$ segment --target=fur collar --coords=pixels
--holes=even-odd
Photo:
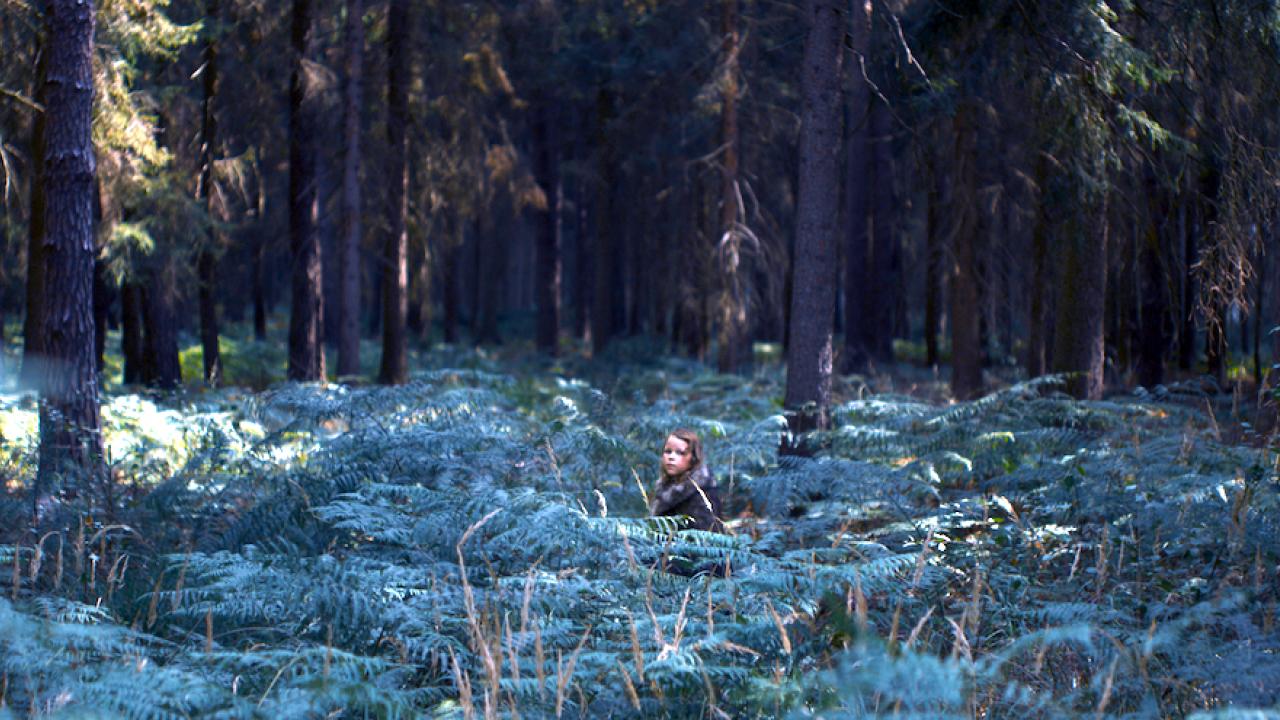
[[[655,515],[662,515],[701,491],[704,496],[707,492],[716,488],[716,479],[707,466],[703,464],[693,471],[678,479],[664,477],[660,480],[650,501],[650,514]]]

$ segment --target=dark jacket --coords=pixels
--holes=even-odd
[[[659,483],[650,502],[650,514],[654,516],[687,516],[691,519],[684,527],[705,531],[724,532],[721,503],[714,474],[703,464],[684,478],[675,480],[664,477]]]

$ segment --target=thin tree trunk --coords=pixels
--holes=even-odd
[[[945,182],[940,154],[931,149],[925,149],[928,156],[928,180],[929,184],[926,214],[926,252],[925,305],[924,327],[927,367],[936,368],[939,362],[939,352],[938,343],[940,328],[941,294],[943,278],[943,254],[942,199]]]
[[[460,287],[462,235],[460,231],[461,219],[453,216],[450,221],[451,236],[443,251],[442,263],[444,270],[442,293],[443,297],[443,329],[444,341],[449,344],[458,343],[458,329],[461,300],[461,291]]]
[[[145,350],[143,332],[143,289],[136,281],[126,280],[121,291],[122,338],[121,351],[124,359],[123,378],[125,386],[137,385],[144,382],[144,362]]]
[[[872,102],[869,121],[872,140],[871,155],[874,171],[871,183],[872,225],[870,272],[864,287],[871,316],[867,327],[871,332],[867,345],[873,361],[883,364],[893,360],[893,316],[897,284],[894,279],[895,241],[893,234],[896,203],[894,191],[891,122],[889,108],[881,98]]]
[[[555,120],[551,117],[547,102],[544,98],[534,110],[532,132],[536,178],[546,197],[546,207],[535,210],[536,248],[536,301],[537,311],[536,344],[539,351],[551,356],[558,355],[558,343],[561,321],[561,190],[559,149],[555,134]]]
[[[742,261],[742,234],[743,210],[739,201],[739,142],[738,115],[740,41],[738,25],[738,0],[722,0],[722,50],[721,117],[720,140],[722,144],[718,257],[721,283],[719,304],[718,370],[723,373],[738,372],[750,358],[749,346],[745,271]]]
[[[1179,230],[1182,241],[1183,260],[1182,269],[1181,326],[1179,337],[1179,368],[1189,372],[1195,363],[1197,351],[1195,298],[1197,293],[1196,281],[1194,269],[1198,255],[1196,233],[1190,229],[1191,223],[1187,216],[1190,199],[1184,195],[1180,202],[1179,215]]]
[[[42,502],[56,492],[55,482],[61,478],[65,490],[75,492],[79,483],[86,490],[106,480],[100,424],[97,374],[94,359],[93,279],[94,275],[94,191],[95,163],[91,134],[94,87],[92,65],[94,37],[94,4],[89,0],[52,0],[47,6],[49,25],[45,112],[47,119],[41,180],[45,185],[44,250],[46,277],[45,311],[59,322],[45,324],[43,350],[49,361],[45,366],[39,417],[40,440],[35,498],[37,519]]]
[[[338,361],[338,375],[343,378],[360,374],[359,343],[361,257],[360,250],[362,234],[360,169],[361,159],[360,136],[360,110],[362,101],[364,32],[363,27],[363,0],[347,0],[345,29],[346,53],[346,66],[344,94],[344,128],[343,225]]]
[[[1042,152],[1036,159],[1036,185],[1038,192],[1035,224],[1032,233],[1032,274],[1030,288],[1028,343],[1026,363],[1027,377],[1034,378],[1043,375],[1047,367],[1046,336],[1046,299],[1050,286],[1048,260],[1050,225],[1048,203],[1048,160]]]
[[[217,123],[215,104],[218,77],[217,43],[213,33],[218,33],[219,0],[207,0],[206,15],[214,24],[204,48],[202,87],[203,96],[199,190],[197,194],[203,202],[210,221],[210,225],[205,243],[200,246],[197,259],[198,297],[204,378],[209,385],[216,385],[221,381],[222,367],[219,343],[219,332],[216,302],[217,254],[218,232],[214,225],[215,211],[213,188],[213,166],[215,146],[217,139]]]
[[[1055,372],[1071,373],[1067,387],[1069,392],[1079,398],[1100,399],[1103,391],[1105,358],[1104,327],[1107,274],[1107,241],[1108,229],[1105,197],[1095,211],[1084,215],[1098,218],[1096,227],[1090,227],[1087,221],[1068,229],[1069,235],[1062,240],[1059,246],[1062,254],[1057,307],[1056,334],[1053,368]]]
[[[26,386],[39,386],[45,372],[42,360],[44,348],[45,286],[45,253],[46,191],[44,175],[46,134],[48,119],[46,81],[50,48],[46,36],[42,35],[35,48],[37,57],[35,101],[47,109],[37,114],[34,120],[31,146],[32,174],[29,189],[29,213],[27,267],[26,310],[23,333],[24,337],[23,360],[21,375],[22,384]]]
[[[871,186],[874,181],[873,149],[871,143],[871,92],[863,72],[863,63],[870,60],[872,4],[853,2],[852,7],[852,29],[849,36],[853,60],[846,71],[853,77],[849,102],[849,117],[852,125],[847,136],[845,199],[846,207],[845,290],[845,339],[842,357],[843,371],[847,373],[865,373],[870,366],[874,328],[873,321],[875,296],[868,286],[871,276],[869,264],[871,245]]]
[[[290,111],[289,124],[290,146],[289,206],[292,271],[292,301],[290,319],[288,379],[298,381],[323,381],[326,377],[323,337],[323,281],[320,244],[317,229],[318,200],[316,163],[314,103],[309,97],[311,90],[305,63],[311,52],[312,18],[311,0],[294,0],[291,33],[293,64],[290,85]]]
[[[388,21],[388,117],[387,121],[388,159],[387,175],[389,186],[387,206],[387,233],[384,244],[382,272],[383,342],[379,382],[386,384],[400,384],[407,381],[407,358],[405,326],[408,300],[407,235],[406,223],[408,190],[407,146],[408,96],[408,0],[390,0]]]
[[[983,386],[981,360],[979,304],[977,242],[979,208],[977,195],[976,160],[976,130],[971,101],[961,100],[954,119],[955,135],[955,154],[954,191],[951,212],[955,226],[953,250],[954,263],[951,274],[950,323],[952,350],[952,395],[959,400],[968,400],[980,394]]]
[[[592,352],[598,356],[608,344],[613,334],[615,317],[615,297],[618,293],[615,271],[612,195],[614,182],[613,167],[614,162],[607,136],[607,125],[613,114],[613,98],[607,89],[600,89],[596,99],[596,145],[599,156],[600,180],[595,189],[594,246],[596,251],[593,255],[594,287],[591,316]]]
[[[1168,347],[1168,338],[1165,332],[1167,298],[1164,268],[1161,262],[1161,243],[1158,222],[1165,214],[1164,202],[1159,201],[1165,194],[1158,186],[1153,174],[1148,170],[1146,189],[1148,200],[1146,222],[1139,252],[1140,314],[1140,343],[1137,367],[1137,379],[1141,385],[1151,388],[1164,382],[1164,362]]]
[[[146,384],[164,389],[174,389],[182,383],[180,359],[178,347],[176,307],[176,270],[171,259],[165,258],[162,265],[151,272],[150,282],[143,295],[144,345],[143,377]]]
[[[832,341],[836,275],[835,258],[838,200],[838,158],[841,112],[840,68],[843,37],[840,6],[830,0],[807,0],[805,7],[808,24],[801,78],[802,119],[799,153],[800,164],[793,266],[794,278],[784,406],[788,412],[789,439],[785,439],[781,451],[795,453],[805,451],[799,437],[808,430],[828,427],[833,355]]]

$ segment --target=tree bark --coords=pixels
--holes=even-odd
[[[596,96],[596,146],[599,157],[600,182],[595,189],[594,237],[592,306],[590,322],[592,353],[598,356],[610,342],[615,326],[615,298],[619,290],[615,273],[615,253],[612,220],[612,198],[614,179],[613,166],[614,162],[607,135],[607,126],[613,115],[613,97],[607,89],[601,89]]]
[[[204,50],[202,86],[203,95],[199,188],[197,194],[204,204],[210,223],[206,239],[199,249],[197,258],[198,298],[204,377],[206,383],[215,386],[221,381],[222,369],[219,342],[219,330],[216,303],[217,257],[218,231],[215,226],[216,215],[213,188],[213,168],[215,144],[217,140],[217,119],[215,111],[215,102],[218,78],[217,45],[215,34],[219,32],[219,0],[208,0],[206,7],[206,19],[212,23]]]
[[[868,286],[871,276],[869,262],[871,246],[871,190],[874,168],[870,138],[871,132],[870,112],[871,92],[863,73],[862,65],[870,56],[872,5],[868,2],[854,2],[850,42],[853,61],[847,70],[853,78],[849,106],[849,115],[852,125],[847,138],[845,201],[846,205],[845,295],[845,339],[842,357],[843,372],[862,373],[870,368],[875,295]]]
[[[48,119],[46,82],[50,49],[46,27],[35,49],[38,59],[36,71],[35,99],[45,110],[37,114],[34,120],[31,146],[32,174],[29,189],[29,213],[27,265],[26,310],[23,333],[24,337],[23,360],[21,375],[22,384],[31,387],[38,387],[43,378],[45,295],[45,259],[46,185],[44,177],[46,136]]]
[[[143,381],[148,385],[165,389],[172,389],[180,386],[182,379],[177,334],[176,301],[176,269],[171,258],[165,258],[162,266],[153,270],[150,283],[144,293],[143,302],[143,317],[145,329],[143,359]]]
[[[1163,190],[1159,188],[1153,174],[1148,171],[1146,190],[1148,201],[1144,232],[1139,241],[1141,245],[1139,249],[1140,319],[1140,342],[1137,366],[1137,380],[1143,386],[1151,388],[1164,382],[1164,362],[1168,347],[1168,337],[1165,328],[1168,305],[1164,270],[1161,260],[1161,238],[1159,226],[1160,219],[1166,216],[1165,204],[1159,200],[1165,196]]]
[[[1050,228],[1048,186],[1050,180],[1048,172],[1048,159],[1042,152],[1036,159],[1035,172],[1036,184],[1038,192],[1035,224],[1032,233],[1032,274],[1030,286],[1028,329],[1028,344],[1026,362],[1027,377],[1032,378],[1039,377],[1045,373],[1048,355],[1046,348],[1046,301],[1049,289],[1053,285],[1049,282],[1048,253]]]
[[[54,481],[61,478],[71,492],[81,483],[92,485],[106,480],[100,424],[97,374],[94,359],[93,277],[94,273],[94,191],[95,163],[91,134],[94,87],[92,64],[94,36],[94,3],[90,0],[53,0],[48,3],[48,72],[45,81],[45,138],[41,179],[45,186],[44,234],[42,240],[46,276],[45,312],[57,322],[45,323],[43,351],[48,360],[44,368],[39,418],[40,439],[35,497],[37,518],[42,501],[56,492]]]
[[[316,131],[313,103],[309,97],[311,90],[304,63],[310,54],[312,41],[312,0],[293,0],[291,39],[293,53],[290,86],[290,107],[289,128],[290,144],[289,205],[292,279],[288,369],[287,378],[296,381],[322,381],[326,378],[325,359],[323,349],[323,282],[320,245],[317,229],[318,199],[315,149]]]
[[[408,94],[408,0],[390,0],[388,23],[388,115],[387,122],[388,160],[387,175],[389,186],[387,205],[387,234],[384,242],[382,272],[383,341],[379,383],[400,384],[407,381],[407,347],[405,326],[408,304],[407,239],[406,225],[408,188],[407,148]]]
[[[1068,235],[1059,242],[1061,255],[1053,368],[1055,372],[1070,373],[1067,390],[1077,398],[1100,399],[1104,388],[1105,345],[1104,340],[1105,301],[1107,286],[1107,241],[1108,229],[1105,197],[1099,207],[1084,215],[1098,218],[1096,227],[1090,227],[1087,221],[1068,229]]]
[[[924,327],[927,368],[936,368],[939,362],[938,340],[940,331],[941,293],[944,276],[942,204],[946,182],[941,152],[927,147],[925,151],[929,184],[926,214],[926,262]]]
[[[561,321],[561,195],[559,151],[555,133],[555,123],[545,97],[533,111],[532,126],[532,137],[536,178],[546,197],[546,207],[535,210],[536,251],[535,268],[536,277],[535,300],[537,308],[536,344],[539,351],[551,356],[558,355],[558,343]]]
[[[840,146],[841,104],[840,76],[842,29],[840,6],[830,0],[807,0],[805,7],[808,24],[801,79],[802,119],[799,153],[800,164],[793,266],[794,277],[785,400],[791,439],[783,442],[783,452],[803,452],[798,436],[810,429],[828,427],[833,350],[832,343],[836,275],[835,248],[837,231],[838,179],[837,153]]]
[[[955,137],[955,166],[951,212],[955,228],[952,251],[954,262],[951,273],[950,298],[950,330],[952,346],[952,395],[959,400],[969,400],[980,394],[983,388],[981,358],[977,251],[978,215],[976,164],[976,130],[971,101],[961,100],[954,119]]]
[[[746,273],[743,264],[742,232],[743,210],[739,201],[739,142],[738,115],[740,39],[738,24],[738,0],[722,0],[721,15],[723,79],[721,83],[721,116],[720,139],[722,146],[717,258],[721,285],[718,306],[719,323],[717,367],[721,373],[738,372],[750,359],[748,330]]]
[[[894,214],[897,205],[894,191],[891,118],[888,107],[882,99],[876,99],[872,104],[869,117],[872,142],[871,154],[874,170],[871,182],[872,223],[871,258],[867,266],[872,270],[863,289],[867,294],[871,333],[867,345],[873,361],[881,364],[890,363],[893,358],[893,314],[898,284],[894,278],[895,253]]]
[[[143,371],[145,351],[143,332],[143,289],[136,281],[126,280],[121,290],[122,336],[122,353],[124,361],[123,379],[126,386],[144,383],[144,375]]]
[[[362,235],[360,170],[361,158],[360,137],[363,70],[364,31],[363,25],[363,0],[346,0],[345,42],[344,133],[343,216],[343,237],[341,249],[341,292],[338,353],[338,377],[358,376],[360,372],[359,343],[360,298],[361,294],[360,282],[361,268],[360,248]]]

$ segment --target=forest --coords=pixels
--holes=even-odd
[[[1167,718],[1280,720],[1280,5],[1271,0],[0,0],[0,456],[0,718]],[[695,489],[715,522],[658,510],[676,480]],[[678,477],[666,470],[672,442],[692,458]]]

